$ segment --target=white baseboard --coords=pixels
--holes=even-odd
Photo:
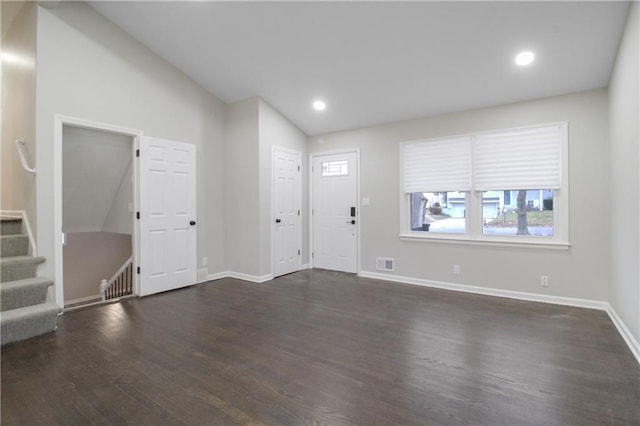
[[[268,274],[261,276],[247,274],[231,271],[226,271],[224,272],[214,273],[207,276],[207,281],[215,280],[223,278],[233,278],[246,281],[257,283],[261,283],[272,280],[274,275]]]
[[[444,282],[427,280],[409,277],[398,276],[366,271],[360,271],[359,276],[363,277],[407,284],[417,285],[441,289],[477,294],[500,297],[522,300],[601,310],[606,311],[613,323],[636,359],[640,364],[640,345],[620,318],[608,302],[546,295],[466,285]]]
[[[416,285],[447,290],[529,301],[601,310],[606,311],[613,323],[636,359],[640,364],[640,343],[634,337],[613,308],[608,302],[585,299],[572,298],[506,290],[476,286],[444,282],[365,271],[361,271],[358,275],[362,277],[406,284]],[[256,276],[228,271],[207,275],[208,281],[229,277],[259,283],[273,279],[271,274],[260,277]],[[309,264],[301,265],[301,270],[310,268]]]
[[[636,359],[640,364],[640,343],[635,338],[625,324],[618,315],[617,313],[609,303],[607,303],[606,311],[615,326]]]
[[[222,271],[224,272],[220,272],[209,274],[207,276],[207,281],[211,281],[220,279],[228,277],[230,272],[226,271]]]
[[[362,277],[406,284],[416,285],[447,290],[506,298],[529,301],[601,310],[607,313],[635,357],[640,364],[640,345],[608,302],[585,299],[563,297],[483,287],[430,280],[365,271],[361,271],[358,275]],[[228,271],[208,275],[206,279],[210,281],[228,277],[258,283],[262,283],[273,279],[272,274],[258,276]],[[309,264],[301,265],[301,270],[310,268]]]
[[[267,274],[262,276],[258,276],[247,274],[230,271],[228,277],[248,281],[256,283],[262,283],[273,279],[273,274]]]
[[[507,298],[529,301],[539,302],[579,307],[602,310],[606,310],[608,303],[603,301],[572,298],[506,290],[476,286],[429,280],[364,271],[360,271],[359,276],[370,278],[402,283],[456,291],[477,294]]]
[[[263,283],[274,279],[273,274],[267,274],[262,276],[258,276],[247,274],[231,271],[224,271],[207,275],[206,281],[211,281],[220,279],[225,278],[233,278],[256,283]],[[310,264],[301,264],[300,270],[310,269]]]
[[[65,307],[66,306],[74,304],[86,302],[91,300],[100,299],[101,301],[102,296],[101,294],[98,294],[90,296],[75,299],[66,301],[64,303]]]

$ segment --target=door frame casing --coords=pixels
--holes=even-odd
[[[275,152],[279,151],[297,155],[299,157],[300,165],[299,163],[300,169],[299,179],[296,190],[300,209],[299,223],[296,240],[301,251],[302,248],[302,166],[302,152],[289,148],[272,145],[271,148],[271,188],[270,225],[271,229],[270,233],[271,243],[271,270],[270,274],[272,278],[275,278],[275,265],[276,261],[275,248],[275,229],[274,225],[275,219],[275,192],[274,181],[275,175],[274,158]],[[302,267],[302,253],[298,256],[297,271],[300,271]]]
[[[134,178],[133,187],[133,211],[139,211],[139,165],[135,154],[139,146],[139,140],[143,134],[142,130],[128,128],[116,125],[98,122],[90,120],[58,114],[54,114],[53,173],[53,189],[54,209],[53,213],[54,233],[54,289],[53,300],[60,308],[64,309],[63,251],[62,230],[63,226],[62,213],[62,161],[63,127],[68,126],[105,132],[132,137],[132,161],[133,167],[132,174]],[[138,250],[139,246],[139,225],[132,214],[133,229],[132,242],[132,257],[133,265],[137,265],[139,258]],[[139,276],[134,273],[134,294],[139,295]]]
[[[356,177],[356,275],[360,275],[361,267],[361,228],[360,224],[361,218],[360,187],[360,147],[348,148],[314,152],[309,154],[309,244],[309,267],[314,268],[314,226],[315,216],[313,213],[313,201],[314,197],[313,188],[313,161],[315,157],[320,157],[330,155],[355,153],[356,157],[356,166],[357,170]]]

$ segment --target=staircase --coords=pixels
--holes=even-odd
[[[0,252],[0,317],[1,329],[0,343],[4,344],[28,338],[56,330],[57,324],[57,317],[60,310],[56,304],[46,302],[49,287],[53,285],[53,281],[46,278],[36,277],[37,266],[45,261],[45,257],[34,257],[29,254],[29,241],[28,236],[22,233],[22,218],[0,218],[0,237],[1,241]]]

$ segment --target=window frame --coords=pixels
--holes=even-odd
[[[399,195],[400,215],[399,239],[407,241],[422,241],[426,242],[515,247],[524,247],[558,249],[566,249],[570,248],[569,227],[569,205],[568,122],[562,121],[479,132],[418,140],[399,142]],[[423,142],[440,141],[444,139],[466,137],[471,138],[472,152],[474,137],[478,135],[499,132],[533,129],[548,126],[558,126],[560,130],[561,142],[561,188],[553,190],[553,236],[549,237],[526,235],[487,235],[483,233],[483,224],[482,199],[483,191],[470,190],[465,192],[465,234],[432,233],[411,230],[411,222],[410,195],[404,192],[404,149],[406,145]],[[495,188],[491,190],[511,190],[511,188]]]

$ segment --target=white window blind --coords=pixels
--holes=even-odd
[[[474,190],[481,191],[500,189],[559,189],[561,185],[563,128],[560,124],[534,128],[510,130],[477,135],[473,142],[473,168]]]
[[[471,150],[469,137],[456,138],[403,144],[404,188],[404,193],[429,192],[466,191],[471,190]]]

